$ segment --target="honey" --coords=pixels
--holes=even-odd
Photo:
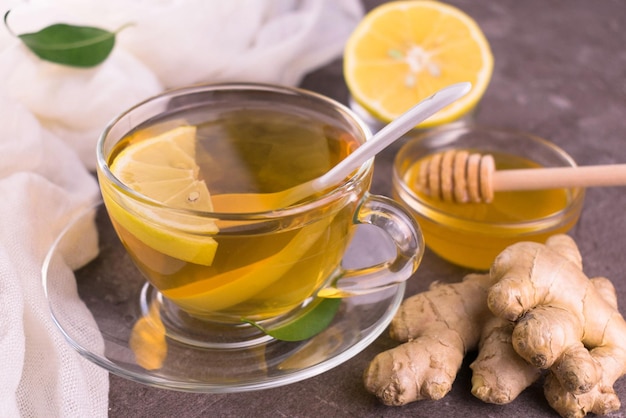
[[[504,248],[516,242],[524,240],[543,242],[551,235],[568,231],[578,219],[579,212],[563,217],[574,199],[576,190],[561,189],[522,191],[496,192],[492,203],[461,203],[447,202],[429,196],[418,189],[420,166],[430,155],[425,155],[410,163],[401,176],[402,187],[394,186],[394,197],[408,205],[422,228],[426,244],[432,251],[441,257],[458,265],[478,270],[487,270],[495,258]],[[494,156],[497,170],[531,168],[540,167],[533,161],[523,157],[503,152],[488,152]],[[485,153],[485,151],[470,149],[467,151]]]

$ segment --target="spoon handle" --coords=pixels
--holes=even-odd
[[[462,82],[445,87],[423,100],[396,119],[391,122],[384,127],[370,139],[363,144],[347,157],[323,175],[312,181],[312,186],[315,191],[323,190],[340,181],[360,166],[417,125],[438,111],[462,97],[470,91],[472,83]]]

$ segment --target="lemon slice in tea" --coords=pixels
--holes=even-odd
[[[176,209],[187,209],[208,212],[214,210],[210,194],[205,182],[199,178],[199,168],[195,160],[195,144],[196,128],[192,126],[181,126],[149,138],[130,138],[127,146],[111,161],[110,170],[115,176],[130,188],[146,197]],[[148,246],[169,256],[193,263],[211,266],[218,244],[211,236],[219,230],[212,219],[186,215],[182,212],[150,207],[125,199],[117,200],[110,197],[110,192],[103,188],[103,197],[111,217],[131,234]],[[125,210],[121,205],[127,206],[130,211]]]
[[[461,10],[441,2],[428,0],[390,2],[376,8],[367,14],[347,40],[344,56],[344,75],[351,94],[356,102],[380,120],[388,122],[396,118],[423,99],[445,86],[459,82],[472,82],[472,89],[468,94],[440,111],[419,125],[420,128],[432,127],[458,119],[473,109],[483,95],[491,78],[493,67],[493,57],[487,40],[477,23]]]
[[[241,303],[253,296],[276,281],[292,268],[327,231],[333,217],[328,215],[324,220],[314,223],[299,231],[283,249],[268,257],[248,265],[173,289],[163,290],[163,294],[168,298],[175,301],[179,306],[193,311],[199,307],[210,307],[214,310],[224,309]],[[314,273],[305,270],[301,272],[305,277]],[[269,306],[265,308],[269,311],[273,308]],[[317,273],[319,266],[315,266]]]

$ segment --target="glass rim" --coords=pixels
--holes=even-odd
[[[99,172],[122,193],[127,197],[142,204],[158,209],[162,209],[192,216],[205,217],[228,220],[248,220],[280,218],[304,213],[338,200],[352,191],[373,169],[373,158],[363,163],[355,173],[340,184],[321,195],[313,199],[283,208],[259,212],[243,212],[239,213],[207,211],[171,207],[135,191],[115,176],[111,171],[104,151],[105,143],[111,131],[115,127],[126,117],[132,113],[158,100],[181,97],[196,93],[214,91],[243,91],[276,93],[310,98],[321,104],[327,104],[337,112],[337,116],[355,125],[359,132],[357,139],[362,143],[371,139],[372,133],[368,125],[353,111],[347,106],[331,98],[316,92],[301,88],[265,83],[241,82],[227,82],[223,83],[208,83],[196,84],[167,90],[152,96],[138,103],[119,114],[110,121],[99,136],[96,148],[96,167]]]
[[[436,224],[447,225],[451,222],[459,229],[474,229],[478,226],[491,230],[508,231],[528,230],[540,225],[545,224],[542,229],[548,230],[558,226],[566,219],[576,214],[582,206],[585,194],[585,189],[580,187],[567,188],[571,191],[571,199],[564,208],[546,216],[525,220],[520,220],[513,222],[487,222],[468,219],[444,211],[420,198],[404,181],[400,172],[399,167],[409,149],[417,143],[433,137],[447,133],[476,131],[481,132],[493,132],[522,137],[535,143],[549,150],[562,159],[566,166],[576,167],[577,163],[565,150],[545,138],[517,129],[493,127],[488,125],[471,124],[466,125],[436,128],[419,134],[403,144],[394,158],[392,169],[392,181],[394,189],[399,189],[403,195],[411,197],[411,202],[416,204],[420,210],[412,209],[421,216]]]

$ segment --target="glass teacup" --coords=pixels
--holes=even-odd
[[[289,188],[321,175],[371,136],[367,126],[345,106],[313,92],[277,86],[241,83],[194,86],[164,93],[137,105],[111,122],[97,143],[98,176],[105,204],[117,233],[131,257],[152,286],[146,301],[159,300],[161,314],[180,327],[196,322],[217,324],[224,329],[245,327],[246,321],[267,322],[295,315],[316,298],[345,297],[384,290],[408,279],[416,270],[425,249],[420,228],[404,208],[386,197],[372,195],[368,192],[373,171],[373,161],[369,161],[338,185],[283,208],[279,199],[272,208],[248,208],[245,199]],[[359,224],[372,224],[388,235],[397,250],[391,258],[364,268],[348,269],[341,265],[355,228]],[[156,138],[168,137],[166,148],[156,144]],[[380,239],[381,252],[389,240]],[[237,194],[236,204],[227,197]]]

